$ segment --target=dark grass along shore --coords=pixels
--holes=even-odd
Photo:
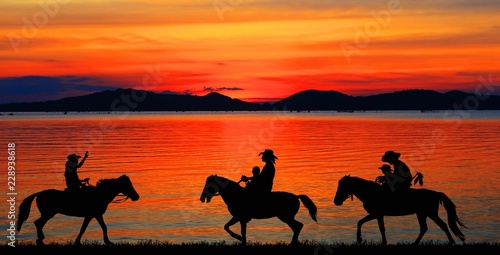
[[[256,254],[260,255],[275,254],[326,255],[325,254],[335,255],[348,254],[380,254],[389,255],[420,254],[424,255],[431,254],[479,254],[483,255],[494,254],[500,254],[500,243],[471,243],[459,244],[451,246],[444,242],[423,242],[417,246],[411,246],[410,243],[399,243],[382,246],[377,243],[364,243],[360,244],[352,243],[331,243],[308,241],[303,241],[301,245],[293,246],[289,246],[288,243],[250,243],[245,246],[240,246],[239,243],[216,242],[212,243],[204,242],[182,243],[171,243],[167,241],[156,241],[150,240],[135,243],[117,242],[113,245],[109,246],[105,245],[101,242],[83,242],[82,245],[74,245],[73,242],[61,243],[48,243],[44,246],[40,247],[35,245],[34,242],[20,242],[16,243],[16,247],[11,247],[5,244],[1,246],[2,254],[48,254],[52,255],[61,254],[117,254],[121,255],[130,254],[146,254],[150,255],[157,254],[230,254],[245,255]]]

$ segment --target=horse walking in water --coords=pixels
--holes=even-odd
[[[312,219],[317,222],[316,216],[317,208],[311,199],[306,195],[297,195],[286,192],[271,192],[262,197],[255,196],[255,197],[248,196],[244,188],[237,183],[226,178],[212,175],[207,178],[202,194],[199,201],[209,203],[213,196],[220,195],[228,207],[228,210],[233,217],[225,224],[224,229],[233,237],[242,242],[242,246],[246,244],[246,227],[248,222],[252,219],[263,219],[276,217],[285,223],[292,229],[293,233],[291,244],[299,244],[298,237],[304,224],[294,219],[300,207],[300,200],[306,206]],[[235,224],[240,221],[241,229],[241,236],[230,230],[230,226]]]
[[[352,177],[347,175],[339,180],[336,194],[333,201],[335,205],[340,206],[349,197],[356,196],[363,204],[364,208],[368,214],[357,223],[357,242],[362,242],[361,231],[361,227],[364,223],[374,219],[377,219],[382,238],[382,245],[386,245],[387,241],[385,233],[384,216],[400,216],[416,214],[420,227],[420,232],[413,245],[418,244],[428,229],[426,221],[427,217],[431,218],[445,233],[448,239],[450,245],[456,244],[450,233],[447,224],[438,216],[438,210],[441,203],[447,212],[448,224],[453,233],[463,242],[465,242],[465,237],[458,226],[466,228],[457,215],[455,205],[446,194],[427,189],[410,189],[402,194],[390,194],[382,188],[382,186],[372,181],[365,180],[357,177]]]
[[[128,176],[123,175],[115,179],[107,179],[99,180],[96,186],[89,186],[77,191],[63,191],[52,189],[48,189],[33,194],[25,198],[20,205],[17,226],[18,232],[20,231],[23,224],[27,219],[29,215],[32,202],[36,197],[36,203],[41,215],[38,219],[34,221],[37,231],[37,245],[44,245],[43,241],[45,237],[42,229],[47,222],[58,213],[65,215],[79,217],[85,217],[79,233],[74,243],[79,245],[83,234],[91,220],[95,218],[102,228],[104,241],[108,245],[112,244],[107,235],[107,228],[103,220],[103,216],[109,204],[121,193],[126,196],[125,200],[130,197],[133,202],[139,199],[139,195],[134,188]]]

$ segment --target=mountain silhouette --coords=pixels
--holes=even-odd
[[[278,102],[261,104],[246,102],[238,99],[234,99],[216,92],[201,96],[170,94],[164,94],[141,90],[127,89],[118,89],[113,91],[109,90],[76,97],[69,97],[57,100],[40,102],[0,104],[0,112],[43,112],[78,111],[206,111],[255,111],[272,110],[311,111],[336,110],[340,111],[361,110],[469,110],[473,109],[482,110],[500,110],[500,96],[492,95],[477,95],[456,90],[443,93],[431,90],[406,90],[367,96],[351,96],[335,91],[306,90],[292,95]]]
[[[327,91],[311,90],[307,90],[295,94],[275,103],[273,106],[277,109],[300,110],[346,110],[354,108],[354,97],[346,95],[336,91]]]
[[[392,110],[396,109],[401,110],[443,110],[452,108],[453,103],[463,101],[463,98],[459,96],[453,98],[445,94],[430,90],[406,90],[404,91],[399,91],[392,93],[388,93],[358,98],[356,106],[359,109],[369,108],[371,110]]]
[[[334,91],[328,91],[308,90],[297,93],[278,102],[273,105],[276,109],[287,109],[295,111],[310,110],[336,110],[340,111],[357,110],[420,110],[424,111],[429,110],[469,110],[473,109],[480,110],[500,110],[500,96],[491,95],[489,96],[482,96],[455,90],[444,93],[431,90],[414,89],[416,90],[406,90],[367,96],[350,96]]]
[[[27,103],[12,103],[0,105],[0,111],[7,112],[43,112],[66,111],[236,111],[261,110],[262,106],[258,104],[250,103],[228,97],[219,93],[213,92],[203,96],[180,95],[174,94],[161,94],[142,90],[126,89],[118,89],[114,91],[104,91],[82,96],[70,97],[51,101]]]

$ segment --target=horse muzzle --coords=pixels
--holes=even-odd
[[[343,203],[345,199],[343,200],[337,197],[335,197],[333,201],[333,203],[337,206],[341,206]]]
[[[206,203],[209,203],[211,200],[212,199],[204,194],[203,193],[200,197],[200,201],[203,203],[205,203],[206,200]]]

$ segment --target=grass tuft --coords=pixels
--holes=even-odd
[[[327,242],[311,240],[302,240],[300,245],[291,246],[287,243],[283,242],[272,243],[250,242],[244,247],[238,242],[228,242],[224,241],[212,242],[193,242],[173,243],[168,241],[154,240],[145,240],[134,243],[128,242],[117,242],[109,246],[97,241],[84,241],[81,245],[77,245],[72,241],[60,243],[50,242],[43,246],[36,246],[35,242],[25,241],[18,241],[15,248],[7,245],[1,245],[0,249],[9,252],[15,251],[19,254],[63,254],[90,253],[99,254],[104,253],[125,255],[130,254],[223,254],[251,255],[284,254],[292,255],[296,254],[307,255],[327,254],[331,255],[354,254],[382,254],[386,255],[395,254],[424,253],[433,254],[450,254],[454,253],[479,254],[483,255],[496,254],[500,251],[500,243],[481,242],[450,245],[446,242],[432,241],[424,241],[415,247],[409,242],[391,244],[383,246],[378,242],[347,243],[341,242]]]

